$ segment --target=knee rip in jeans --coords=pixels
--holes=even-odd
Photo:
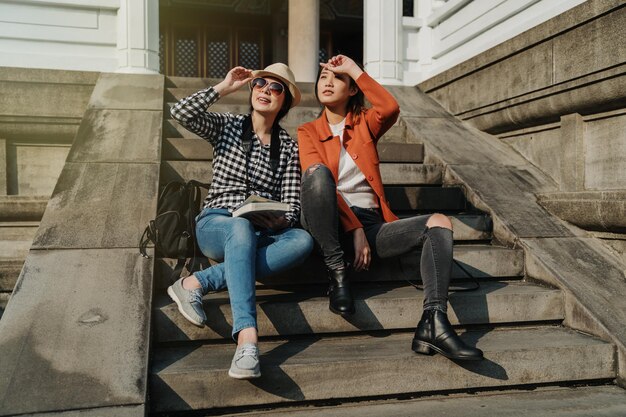
[[[439,213],[434,213],[436,214],[431,215],[428,220],[426,224],[427,230],[431,228],[441,228],[451,230],[453,230],[451,221],[448,217],[444,215]],[[449,224],[449,228],[448,225],[446,225]]]
[[[323,164],[319,163],[312,165],[311,166],[307,168],[306,172],[307,174],[311,174],[319,168],[323,166]]]

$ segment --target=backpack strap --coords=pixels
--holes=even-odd
[[[178,258],[177,264],[176,264],[170,277],[171,284],[178,280],[181,276],[181,274],[186,262],[186,258]]]

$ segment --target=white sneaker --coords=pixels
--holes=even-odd
[[[203,309],[202,296],[202,292],[200,289],[190,290],[183,289],[182,283],[183,277],[167,288],[167,292],[171,299],[177,304],[179,312],[189,321],[193,324],[199,327],[203,327],[206,320],[206,315]]]
[[[237,347],[235,354],[232,361],[231,367],[228,373],[230,377],[237,379],[252,379],[261,377],[259,358],[259,351],[257,346],[252,343],[247,343]]]

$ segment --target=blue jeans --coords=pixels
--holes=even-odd
[[[289,228],[277,231],[267,230],[257,230],[249,220],[239,217],[233,218],[227,209],[205,209],[197,218],[196,232],[198,245],[205,256],[223,262],[194,273],[201,285],[204,293],[228,288],[233,318],[233,339],[242,330],[246,328],[257,327],[255,296],[255,279],[272,275],[296,266],[305,260],[313,248],[313,238],[303,229]]]

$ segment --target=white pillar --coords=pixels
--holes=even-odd
[[[402,0],[364,0],[364,59],[366,71],[375,79],[384,84],[402,84],[403,69],[402,42]]]
[[[317,69],[319,61],[319,4],[320,0],[289,0],[288,45],[288,65],[294,73],[297,81],[306,82],[314,82],[317,74]]]
[[[120,6],[117,19],[118,26],[117,35],[118,68],[115,72],[134,73],[145,73],[154,74],[159,72],[159,14],[158,1],[150,0],[120,0]]]

